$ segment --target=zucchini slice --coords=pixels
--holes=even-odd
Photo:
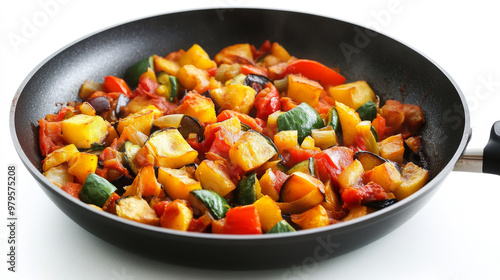
[[[235,190],[235,195],[236,203],[240,205],[246,205],[253,204],[258,198],[258,196],[262,196],[259,181],[257,177],[256,173],[254,173],[247,177],[246,177],[239,182]]]
[[[89,173],[84,183],[80,192],[79,191],[79,196],[80,200],[84,202],[89,204],[93,204],[97,206],[102,207],[111,194],[117,190],[115,186],[105,179],[93,173]]]
[[[277,119],[277,123],[278,131],[289,130],[296,130],[298,133],[298,137],[299,143],[303,141],[304,138],[311,135],[311,130],[320,128],[324,127],[324,122],[320,115],[318,114],[316,110],[306,103],[301,103],[300,105],[280,115]]]
[[[210,190],[206,190],[202,189],[203,190],[192,190],[190,193],[205,205],[213,216],[217,219],[224,218],[228,210],[231,208],[227,201],[221,196],[215,192]]]
[[[309,175],[315,177],[314,159],[312,157],[308,159],[303,161],[296,164],[292,167],[286,172],[289,175],[291,175],[296,172],[301,172]]]
[[[281,220],[272,228],[266,233],[280,233],[289,232],[293,232],[296,230],[285,220]]]
[[[199,153],[191,147],[186,141],[178,130],[174,128],[160,130],[152,134],[145,144],[147,148],[155,158],[155,165],[160,167],[179,168],[195,161]]]

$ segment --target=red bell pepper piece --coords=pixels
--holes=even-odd
[[[338,191],[338,181],[337,179],[340,173],[353,162],[354,152],[350,149],[346,147],[332,147],[314,155],[315,163],[315,167],[318,174],[319,174],[320,180],[324,181],[331,180],[334,186]]]
[[[62,138],[61,127],[61,122],[48,122],[43,118],[39,120],[39,142],[40,150],[43,157],[54,151],[65,146],[64,139]]]
[[[271,52],[272,46],[271,42],[268,40],[266,40],[260,47],[257,51],[256,47],[253,45],[251,45],[251,49],[254,61],[256,61],[261,57],[266,54]]]
[[[269,82],[265,86],[265,88],[258,93],[255,97],[254,105],[257,111],[256,117],[262,119],[267,120],[269,115],[277,111],[281,110],[281,103],[280,99],[281,99],[279,92],[273,84]]]
[[[384,200],[388,198],[387,194],[384,190],[380,185],[373,182],[369,182],[368,184],[359,186],[352,187],[341,190],[342,194],[342,199],[344,203],[343,208],[349,208],[353,206],[358,206],[362,203],[375,200]]]
[[[105,76],[103,86],[107,93],[108,92],[120,92],[124,94],[129,98],[131,98],[132,94],[132,92],[129,87],[124,80],[117,77],[111,76]]]
[[[66,182],[61,188],[62,190],[66,192],[70,195],[78,199],[79,199],[79,192],[81,191],[82,187],[82,185],[77,183],[70,182]]]
[[[254,74],[263,76],[268,77],[268,73],[267,69],[261,68],[258,67],[253,65],[248,64],[245,64],[241,65],[241,68],[240,72],[245,75]]]
[[[334,86],[342,84],[345,82],[346,78],[338,73],[332,69],[318,62],[311,60],[303,59],[299,59],[289,63],[282,74],[281,72],[280,78],[284,78],[287,74],[301,74],[306,77],[312,80],[318,81],[321,85],[326,86]]]
[[[378,141],[381,141],[385,139],[386,137],[386,121],[384,117],[383,117],[379,114],[377,114],[377,117],[372,121],[372,125],[375,129],[377,131],[378,137]]]
[[[103,206],[103,210],[112,214],[116,214],[116,199],[117,201],[120,197],[119,195],[114,192],[113,192],[104,204]]]
[[[283,155],[285,167],[286,166],[289,168],[293,167],[294,165],[310,158],[311,157],[315,156],[316,154],[321,153],[317,150],[311,149],[305,149],[298,147],[292,147],[284,150]]]
[[[223,234],[262,234],[262,231],[258,213],[254,205],[246,205],[229,209],[226,214],[225,223],[223,229]]]

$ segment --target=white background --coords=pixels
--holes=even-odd
[[[355,252],[311,266],[301,267],[292,273],[290,269],[262,271],[231,272],[191,269],[149,260],[110,245],[88,233],[69,219],[48,199],[25,169],[14,150],[9,134],[8,115],[12,98],[24,78],[47,57],[64,46],[90,33],[131,20],[153,15],[198,8],[259,7],[307,12],[335,18],[366,26],[398,39],[422,52],[445,69],[458,84],[467,97],[472,118],[473,136],[467,153],[477,153],[485,146],[492,122],[500,119],[498,107],[500,100],[500,50],[498,30],[500,23],[498,13],[500,6],[493,1],[415,1],[393,0],[359,1],[257,1],[231,0],[189,1],[119,1],[32,0],[26,1],[2,1],[0,5],[1,40],[0,57],[0,121],[1,127],[0,180],[0,265],[1,279],[193,279],[333,279],[339,277],[356,279],[500,279],[500,221],[497,204],[500,193],[500,177],[492,175],[452,172],[430,203],[412,219],[391,234]],[[8,164],[17,164],[17,207],[18,225],[16,237],[18,242],[16,273],[7,272],[7,237],[6,174]]]

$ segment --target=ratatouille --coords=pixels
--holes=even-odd
[[[422,140],[418,133],[425,120],[420,106],[389,100],[382,103],[366,81],[347,82],[337,69],[328,67],[316,61],[292,57],[280,43],[266,41],[259,48],[247,43],[226,46],[212,58],[196,43],[186,51],[178,50],[164,56],[152,55],[132,65],[123,77],[108,76],[99,82],[88,80],[83,84],[79,93],[80,101],[70,101],[56,113],[39,120],[39,145],[43,160],[43,173],[49,180],[72,196],[99,209],[133,221],[177,230],[223,234],[257,234],[278,233],[326,226],[360,217],[398,202],[420,189],[428,181],[428,172],[419,161],[409,161],[420,156]]]

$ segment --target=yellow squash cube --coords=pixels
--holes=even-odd
[[[183,231],[187,231],[191,222],[193,218],[193,213],[191,209],[187,206],[185,201],[177,199],[170,203],[166,206],[163,214],[160,218],[160,225],[163,227]]]
[[[197,167],[195,174],[203,189],[211,190],[215,192],[224,197],[229,193],[237,187],[230,178],[229,172],[226,167],[226,166],[217,161],[205,160]]]
[[[287,96],[291,98],[298,103],[304,102],[310,105],[310,106],[314,106],[318,104],[320,94],[323,90],[323,88],[318,82],[314,81],[302,76],[292,74],[288,76],[288,85]]]
[[[146,135],[150,135],[150,131],[153,125],[153,121],[157,113],[158,115],[158,109],[151,105],[137,112],[129,115],[118,123],[117,130],[121,134],[126,126],[131,125],[138,131]]]
[[[183,199],[187,200],[189,197],[190,191],[197,189],[201,189],[201,186],[199,182],[191,178],[187,172],[183,170],[167,168],[162,167],[158,171],[158,181],[163,185],[165,190],[170,198],[174,199]]]
[[[410,162],[405,165],[402,171],[402,183],[394,192],[395,197],[399,200],[401,200],[409,196],[417,191],[425,185],[428,179],[428,171]]]
[[[341,123],[344,146],[350,147],[354,145],[355,139],[357,135],[357,126],[361,121],[361,120],[357,112],[352,108],[340,102],[335,101],[335,106],[339,116],[340,123]]]
[[[344,84],[329,88],[328,93],[331,97],[337,101],[342,103],[356,110],[362,105],[371,100],[371,101],[376,102],[376,97],[374,93],[368,84],[364,81],[358,81],[356,82]]]
[[[273,227],[280,221],[283,219],[281,215],[281,210],[273,199],[268,196],[263,196],[253,203],[257,210],[262,229],[265,232],[269,231]]]
[[[223,109],[227,109],[246,114],[248,114],[252,108],[254,103],[256,93],[255,90],[248,86],[239,84],[231,84],[211,91],[211,96],[216,103]]]
[[[57,166],[61,164],[70,160],[74,155],[79,153],[78,149],[77,148],[74,144],[70,144],[58,149],[54,151],[48,155],[46,157],[43,161],[43,171],[46,171],[53,167]]]
[[[88,153],[82,152],[74,155],[69,161],[68,166],[69,164],[68,172],[76,177],[79,182],[83,183],[87,177],[89,173],[95,173],[98,163],[98,159],[97,155],[95,155]]]
[[[145,146],[155,159],[155,165],[160,167],[179,168],[195,161],[199,153],[190,146],[177,129],[173,128],[159,131],[150,136],[149,140],[146,142]]]
[[[74,144],[78,148],[90,148],[93,143],[102,143],[106,138],[108,134],[108,129],[109,123],[105,121],[102,117],[98,116],[91,116],[82,114],[78,114],[70,118],[63,120],[61,124],[62,135],[64,140],[69,143]]]
[[[215,61],[211,60],[209,56],[202,47],[197,44],[195,44],[182,55],[177,62],[178,62],[181,67],[185,65],[191,64],[200,69],[206,70],[217,67]]]
[[[229,152],[229,156],[231,163],[239,166],[246,172],[256,168],[262,165],[274,156],[277,152],[274,147],[270,145],[267,139],[259,133],[255,131],[249,130],[243,134],[237,142],[230,148]]]

